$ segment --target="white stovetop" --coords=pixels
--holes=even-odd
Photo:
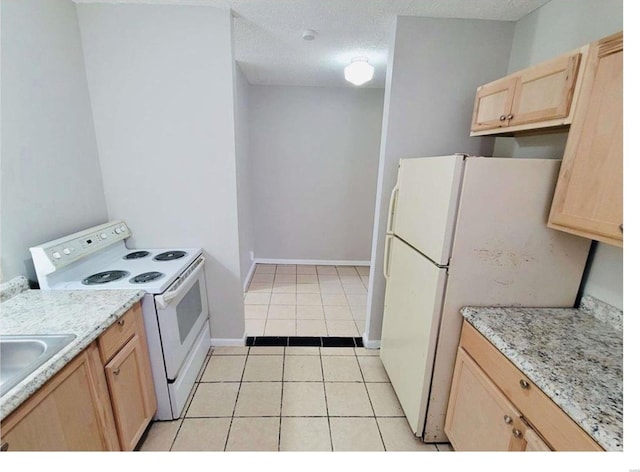
[[[142,248],[130,249],[123,245],[116,250],[110,250],[108,258],[102,257],[89,264],[83,264],[59,277],[49,288],[53,290],[113,290],[132,289],[143,290],[148,293],[157,294],[164,292],[171,284],[203,251],[198,248],[156,248],[152,249]],[[126,271],[130,274],[119,280],[101,284],[89,285],[82,284],[83,279],[97,273],[112,270]],[[129,281],[133,278],[143,273],[156,271],[165,274],[160,278],[150,282],[137,284]],[[157,261],[153,259],[158,254],[172,251],[186,251],[186,256],[170,261]],[[122,259],[125,255],[137,251],[148,251],[149,255],[136,259]]]

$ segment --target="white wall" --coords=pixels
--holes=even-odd
[[[571,0],[553,0],[517,22],[509,65],[509,72],[519,70],[577,48],[623,29],[623,0],[582,0],[578,2]],[[623,249],[598,243],[590,266],[585,274],[584,293],[589,294],[621,309],[623,305]],[[544,157],[562,158],[568,132],[554,134],[513,138],[497,138],[493,155],[519,157]]]
[[[1,228],[2,281],[21,275],[36,280],[29,247],[105,222],[107,217],[78,25],[74,4],[69,0],[31,0],[27,1],[3,1],[1,5],[2,82],[1,127]]]
[[[385,92],[382,140],[379,164],[370,278],[367,322],[364,338],[371,347],[380,341],[385,287],[382,271],[385,229],[390,193],[396,181],[398,163],[401,158],[444,155],[459,152],[488,156],[493,146],[493,138],[469,138],[469,132],[476,87],[506,74],[514,24],[510,22],[406,17],[398,17],[391,43],[391,62],[388,66]]]
[[[203,247],[207,256],[206,272],[213,338],[241,339],[244,333],[242,281],[240,274],[234,116],[234,62],[232,44],[232,20],[230,11],[206,6],[95,4],[77,5],[109,218],[123,218],[133,231],[132,247]]]
[[[270,86],[251,86],[250,90],[250,148],[252,163],[252,186],[255,257],[265,259],[341,261],[369,261],[377,168],[380,140],[383,90],[372,89]]]
[[[235,102],[236,106],[235,115],[237,179],[240,265],[241,279],[244,283],[250,274],[253,261],[252,253],[254,249],[253,226],[251,167],[249,148],[249,100],[250,86],[240,67],[236,63],[235,70],[235,89],[236,97]]]

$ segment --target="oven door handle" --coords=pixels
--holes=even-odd
[[[154,297],[157,306],[161,309],[165,309],[173,299],[180,297],[192,286],[192,282],[199,277],[204,269],[204,265],[203,264],[205,260],[204,256],[200,256],[192,265],[181,277],[174,282],[168,290],[161,294]]]

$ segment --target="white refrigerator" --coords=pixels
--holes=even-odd
[[[579,289],[591,241],[547,228],[547,219],[560,164],[560,160],[469,157],[461,155],[405,159],[400,162],[397,184],[392,193],[387,226],[384,266],[386,285],[380,357],[413,432],[427,442],[447,442],[444,425],[453,370],[462,321],[459,311],[464,306],[572,307]]]

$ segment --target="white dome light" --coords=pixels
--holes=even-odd
[[[370,64],[368,62],[367,58],[355,58],[344,70],[345,79],[355,85],[361,85],[371,80],[374,72],[374,67]]]

